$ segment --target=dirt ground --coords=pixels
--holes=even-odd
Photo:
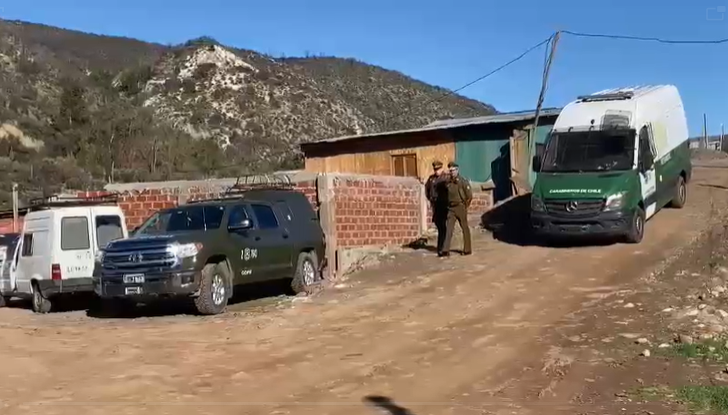
[[[536,414],[677,413],[684,409],[678,404],[630,399],[627,393],[634,387],[684,375],[682,365],[639,355],[645,345],[634,345],[636,335],[650,337],[652,343],[672,335],[659,317],[676,285],[659,277],[669,274],[696,253],[690,249],[718,219],[728,205],[728,161],[712,162],[705,167],[695,167],[688,204],[683,210],[665,209],[648,222],[644,243],[561,248],[503,242],[484,231],[474,233],[475,255],[442,260],[425,250],[389,255],[377,267],[355,274],[333,288],[312,297],[262,299],[235,304],[227,314],[208,318],[181,314],[105,320],[77,310],[38,316],[18,304],[0,311],[0,411],[4,414],[266,414]]]

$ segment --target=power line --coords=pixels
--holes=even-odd
[[[485,74],[452,91],[448,91],[439,97],[433,98],[420,105],[424,107],[434,102],[438,102],[463,90],[499,72],[512,64],[517,62],[536,49],[549,42],[553,39],[554,34],[546,39],[532,46],[515,58]],[[384,120],[384,126],[386,127],[389,123],[391,121],[405,114],[412,109],[411,105],[407,110],[402,111],[399,113]]]
[[[644,37],[623,35],[598,34],[575,32],[566,30],[562,30],[561,33],[579,37],[601,38],[614,39],[627,40],[646,41],[669,44],[717,44],[728,43],[728,38],[712,40],[673,40],[654,37]]]

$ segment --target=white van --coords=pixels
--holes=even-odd
[[[65,198],[55,197],[33,205],[24,218],[24,225],[14,269],[7,273],[8,282],[0,282],[0,287],[10,287],[1,293],[5,300],[11,297],[32,298],[33,312],[46,313],[51,310],[53,298],[58,295],[84,292],[93,293],[93,274],[97,255],[110,241],[128,237],[124,214],[114,199],[112,203],[98,198]],[[3,273],[0,278],[6,277]]]

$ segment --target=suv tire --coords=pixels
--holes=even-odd
[[[315,252],[303,252],[299,254],[296,270],[291,285],[292,290],[297,294],[310,292],[311,288],[322,279],[318,268],[319,262]]]
[[[12,297],[10,296],[0,296],[0,308],[8,306],[10,301]]]
[[[194,299],[194,303],[197,310],[200,314],[207,315],[215,315],[224,312],[228,304],[230,285],[231,280],[227,266],[223,263],[218,263],[208,264],[203,268],[199,296]]]
[[[49,313],[52,308],[52,304],[50,300],[43,295],[37,283],[32,283],[32,309],[35,313],[44,314]]]
[[[683,208],[686,202],[687,196],[687,188],[685,180],[682,176],[679,176],[676,188],[675,189],[675,194],[673,198],[670,203],[670,207],[674,208],[679,209]]]
[[[631,220],[629,230],[627,234],[626,239],[628,243],[636,244],[641,242],[643,238],[644,234],[645,222],[645,213],[641,208],[637,207],[635,211]]]

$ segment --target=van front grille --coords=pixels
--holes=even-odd
[[[547,212],[555,216],[570,217],[574,217],[595,215],[601,212],[604,209],[605,199],[546,199],[544,202]]]

